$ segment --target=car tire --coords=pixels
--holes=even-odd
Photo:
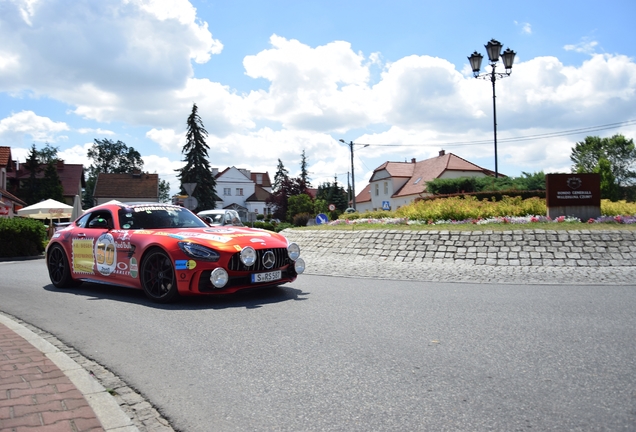
[[[76,281],[72,279],[68,258],[63,248],[57,244],[52,246],[47,253],[47,266],[51,283],[57,288],[66,288],[78,286],[83,282],[79,281]]]
[[[174,301],[179,297],[176,281],[176,276],[174,266],[169,256],[162,249],[154,248],[147,252],[143,259],[140,269],[140,278],[143,289],[147,297],[154,302],[161,303],[169,303]]]

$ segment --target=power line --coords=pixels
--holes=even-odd
[[[612,129],[623,126],[627,126],[636,125],[636,120],[629,120],[621,122],[576,129],[539,134],[516,137],[504,138],[497,139],[500,142],[516,142],[547,138],[552,138],[591,132]],[[366,145],[376,147],[416,147],[427,146],[448,147],[455,146],[478,145],[488,144],[493,143],[491,139],[487,140],[463,141],[428,144],[384,144],[362,143],[353,143],[357,145]]]

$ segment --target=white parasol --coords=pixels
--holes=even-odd
[[[53,219],[70,218],[72,213],[73,207],[52,199],[49,199],[18,210],[18,215],[20,216],[38,219]]]

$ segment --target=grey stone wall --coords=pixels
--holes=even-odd
[[[602,231],[582,230],[563,231],[547,230],[474,231],[470,232],[440,231],[366,230],[362,229],[348,230],[301,230],[289,229],[282,232],[288,239],[300,245],[304,257],[320,257],[328,254],[332,260],[343,260],[364,257],[396,262],[456,264],[498,266],[600,267],[626,267],[636,265],[636,230],[606,230]]]

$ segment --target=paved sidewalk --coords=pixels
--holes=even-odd
[[[22,325],[0,314],[0,431],[15,432],[27,431],[54,432],[106,431],[113,432],[134,432],[138,431],[128,416],[124,413],[115,400],[89,373],[57,348]]]

